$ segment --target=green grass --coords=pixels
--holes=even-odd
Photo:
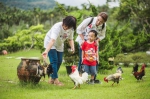
[[[123,67],[123,71],[124,71],[123,75],[122,75],[124,79],[120,81],[120,84],[118,85],[111,86],[112,82],[106,83],[103,80],[104,77],[109,74],[114,73],[117,67],[115,67],[112,71],[108,71],[108,74],[98,74],[98,78],[103,83],[99,84],[91,85],[85,84],[80,86],[82,87],[74,90],[72,90],[73,86],[73,82],[71,81],[69,77],[66,73],[66,69],[64,65],[61,66],[59,73],[59,79],[66,85],[61,87],[57,86],[51,85],[47,83],[48,79],[47,76],[45,81],[40,81],[39,84],[35,85],[30,84],[24,85],[21,84],[17,76],[17,67],[20,62],[20,59],[14,59],[21,56],[22,57],[41,57],[41,54],[39,50],[31,50],[29,51],[22,51],[15,53],[9,54],[4,56],[0,56],[0,99],[51,99],[149,99],[150,97],[150,93],[149,95],[150,89],[150,68],[146,68],[146,75],[143,79],[145,80],[139,82],[138,83],[132,74],[131,75],[132,67]],[[5,57],[9,57],[11,56],[13,58],[8,59]]]

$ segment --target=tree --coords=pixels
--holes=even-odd
[[[35,26],[31,26],[29,29],[25,29],[17,31],[17,33],[13,36],[9,37],[3,41],[6,41],[3,43],[1,43],[0,47],[1,47],[9,51],[10,52],[14,52],[22,49],[26,49],[30,50],[32,48],[37,48],[43,50],[43,45],[44,37],[46,33],[44,29],[43,30],[43,25],[39,25]],[[0,50],[4,50],[2,49],[0,49]]]
[[[124,23],[129,20],[132,27],[132,31],[128,31],[127,29],[127,33],[123,35],[127,37],[124,38],[124,41],[131,41],[130,39],[126,39],[131,37],[129,37],[130,35],[128,34],[132,33],[133,34],[135,38],[132,41],[133,43],[124,44],[127,42],[122,42],[123,44],[123,51],[130,52],[134,51],[147,50],[148,48],[147,46],[146,48],[146,44],[148,47],[149,42],[150,44],[149,38],[150,40],[150,15],[147,13],[150,13],[150,4],[148,0],[145,0],[141,2],[140,0],[121,0],[120,7],[117,13],[119,14],[116,17],[117,20]],[[137,48],[141,48],[139,49],[137,50]],[[130,45],[130,49],[129,47]]]

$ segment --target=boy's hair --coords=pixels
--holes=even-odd
[[[67,27],[69,28],[73,27],[74,30],[76,30],[76,18],[72,16],[68,16],[64,18],[63,21],[63,25],[69,26]]]
[[[97,37],[97,33],[98,34],[96,30],[90,30],[89,33],[91,32],[95,34],[95,37]]]

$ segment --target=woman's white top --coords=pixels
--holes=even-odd
[[[45,49],[48,45],[51,39],[54,39],[55,41],[55,42],[51,49],[55,49],[60,52],[63,52],[64,50],[64,42],[67,38],[68,39],[72,40],[73,38],[74,32],[73,28],[67,29],[69,30],[64,30],[62,26],[63,23],[61,22],[57,22],[59,23],[54,24],[52,27],[47,33],[44,40],[44,47]]]
[[[105,22],[105,26],[102,30],[102,25],[99,25],[97,28],[96,23],[97,17],[94,17],[94,18],[91,24],[89,25],[88,25],[90,22],[92,18],[93,17],[89,17],[89,18],[84,19],[81,24],[77,27],[77,34],[82,34],[84,35],[84,39],[87,40],[88,34],[90,30],[96,30],[98,33],[97,37],[101,40],[105,38],[106,28],[106,24]],[[81,45],[82,41],[81,37],[78,35],[76,39],[76,42],[80,43],[78,44]]]

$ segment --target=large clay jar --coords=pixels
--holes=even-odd
[[[17,73],[18,77],[21,82],[29,82],[38,83],[40,81],[41,77],[38,72],[39,72],[40,63],[40,59],[32,58],[22,58],[20,63],[17,68]]]

